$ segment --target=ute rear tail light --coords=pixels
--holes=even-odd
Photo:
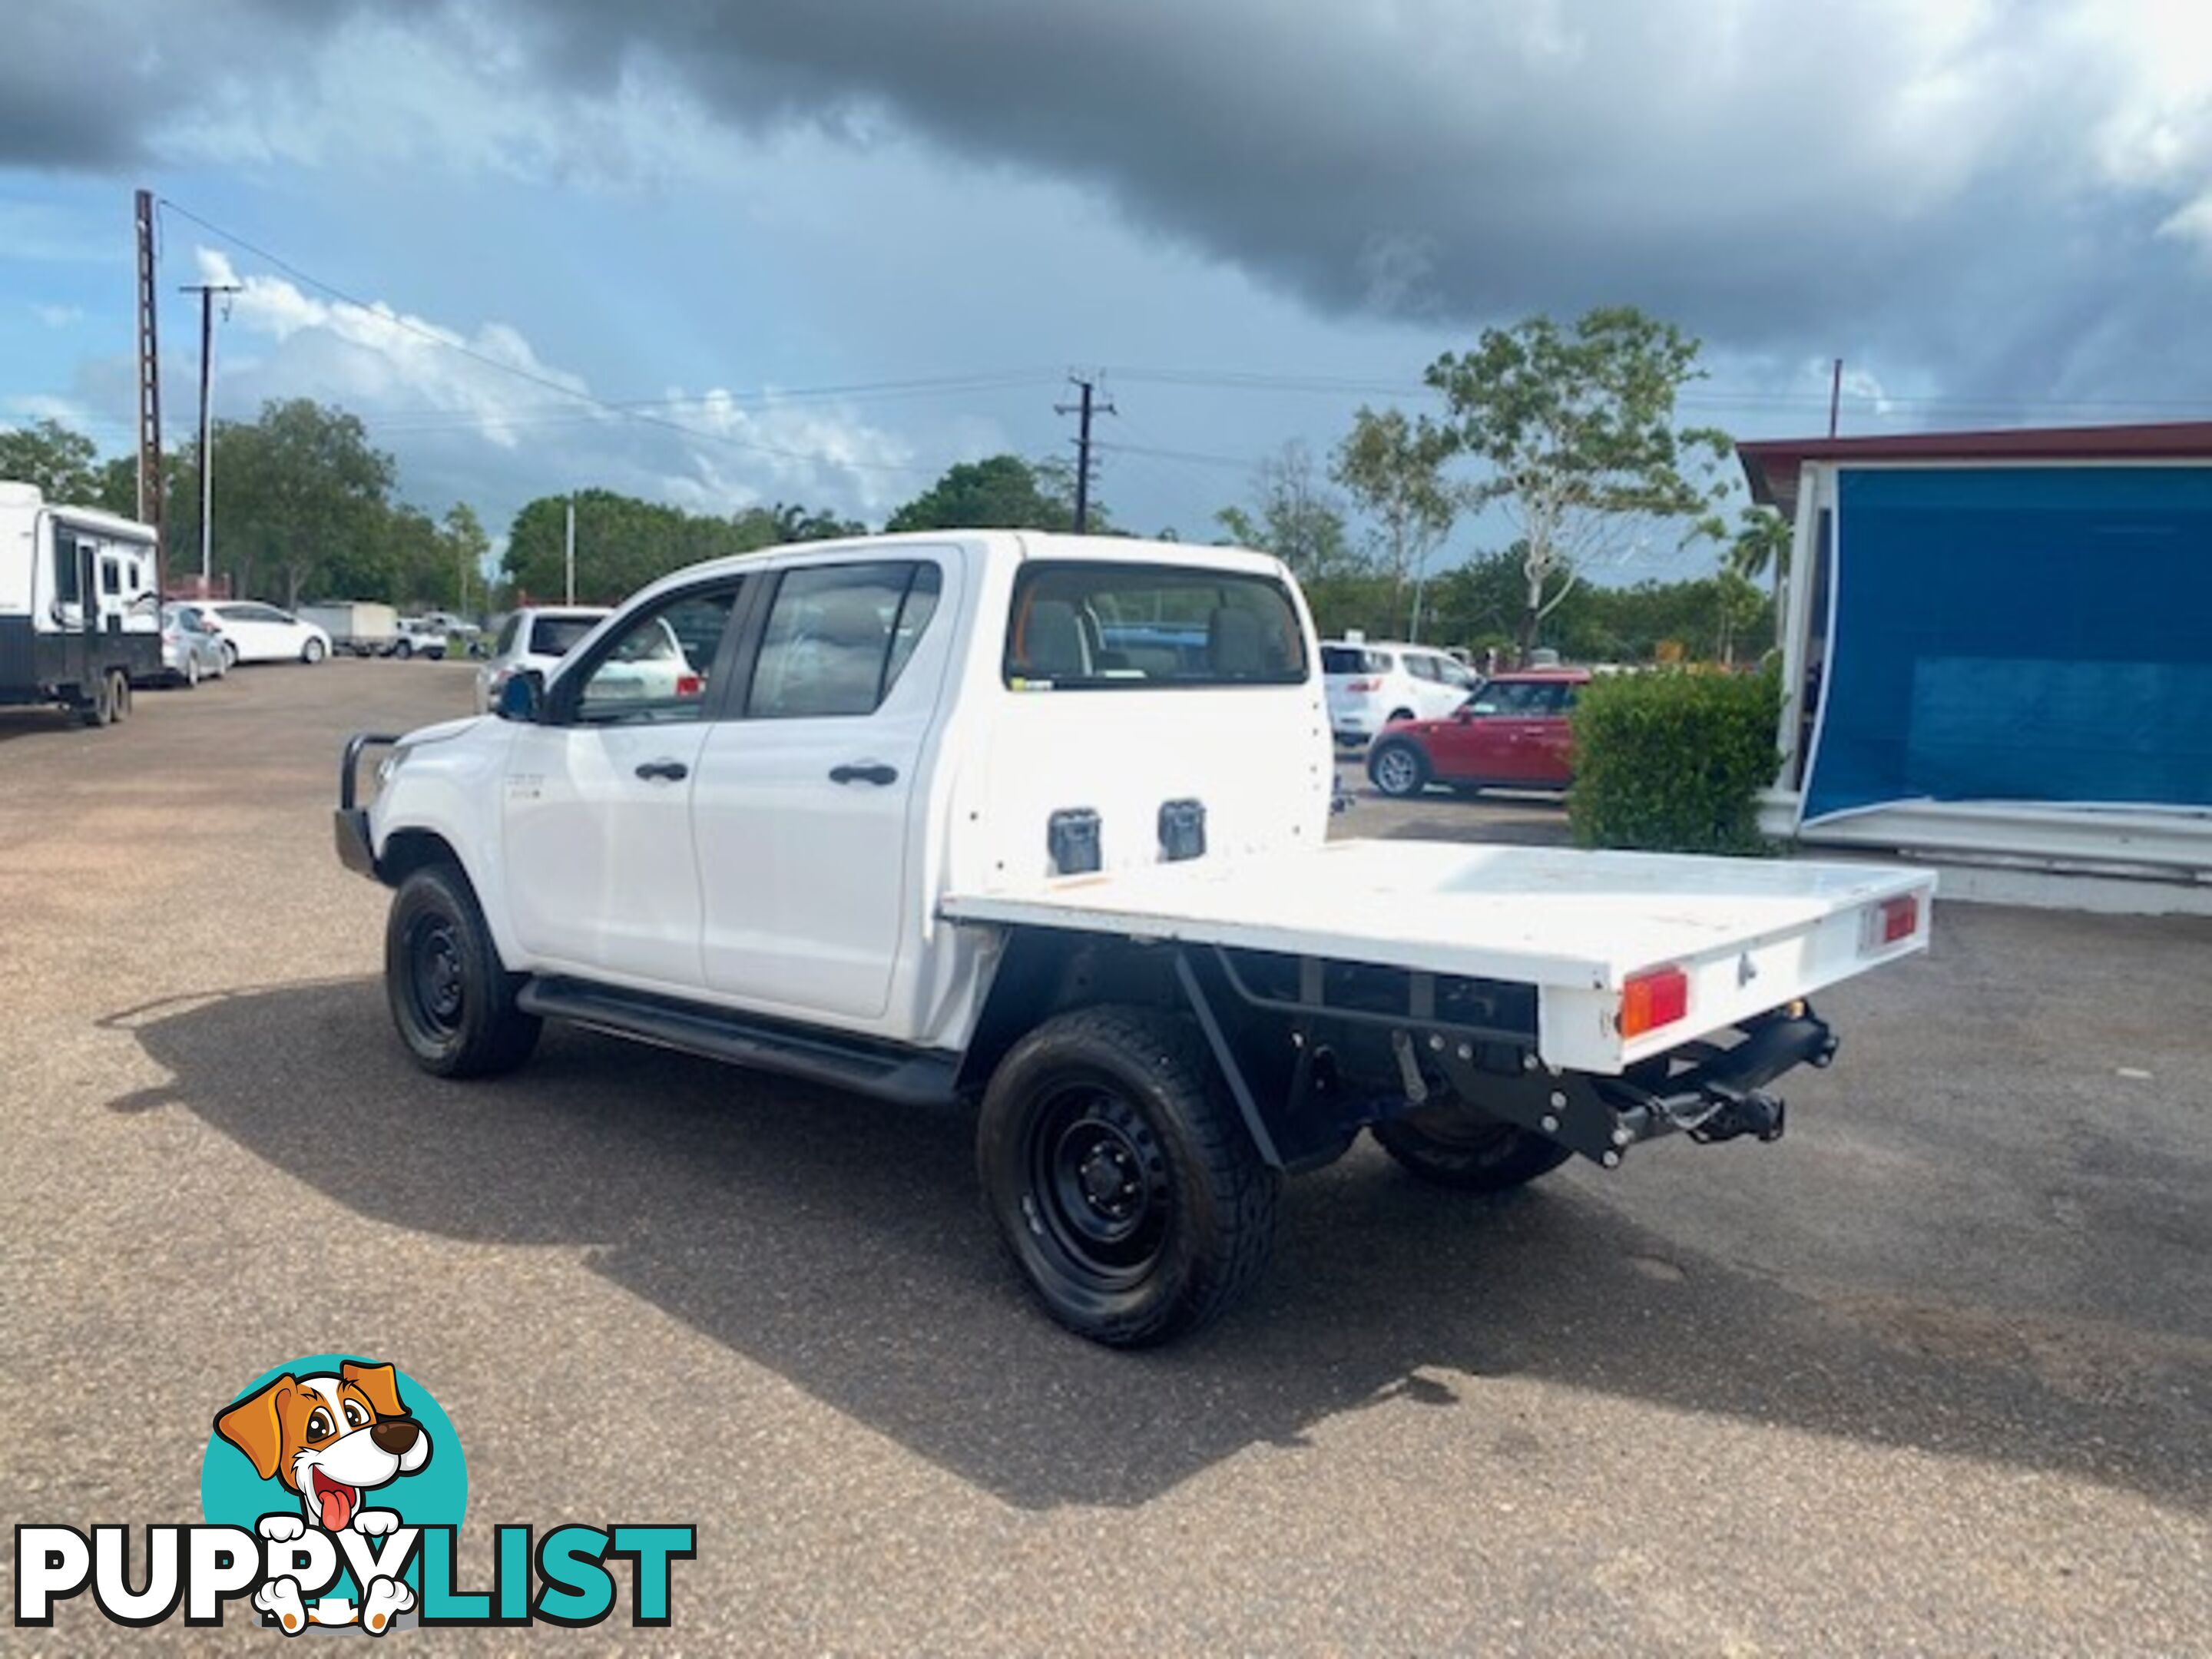
[[[1918,930],[1920,916],[1920,896],[1909,893],[1888,899],[1869,907],[1863,913],[1862,946],[1863,951],[1877,951],[1912,937]]]
[[[1618,1026],[1622,1038],[1632,1038],[1681,1020],[1687,1013],[1689,983],[1686,972],[1676,965],[1643,971],[1629,977],[1623,984]]]
[[[678,674],[674,695],[680,699],[695,699],[703,696],[705,681],[702,676],[690,672]]]
[[[1369,694],[1382,689],[1382,682],[1378,678],[1361,678],[1350,681],[1346,684],[1345,690],[1348,692],[1355,694]]]

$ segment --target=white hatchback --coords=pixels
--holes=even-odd
[[[611,612],[605,607],[565,606],[554,608],[528,607],[512,612],[502,623],[489,659],[478,668],[476,678],[477,711],[489,713],[496,705],[502,685],[519,670],[535,669],[548,676],[570,648],[592,631]]]
[[[1463,702],[1479,682],[1479,677],[1440,649],[1398,641],[1326,641],[1321,644],[1325,690],[1332,730],[1340,743],[1364,744],[1393,720],[1446,718]]]
[[[323,661],[331,653],[331,636],[325,629],[270,605],[254,601],[198,602],[202,617],[221,638],[229,663],[297,661],[313,665]]]

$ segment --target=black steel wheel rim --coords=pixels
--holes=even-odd
[[[1123,1290],[1140,1283],[1156,1265],[1167,1241],[1172,1207],[1166,1153],[1151,1127],[1133,1103],[1115,1089],[1088,1084],[1062,1087],[1047,1097],[1032,1116],[1026,1146],[1031,1229],[1048,1247],[1060,1271],[1091,1289]]]
[[[442,1038],[459,1032],[465,1008],[464,967],[459,939],[451,919],[441,915],[418,917],[409,927],[406,939],[410,1000],[417,1021],[426,1032]]]

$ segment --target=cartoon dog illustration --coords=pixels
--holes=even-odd
[[[216,1415],[215,1431],[248,1456],[262,1480],[275,1477],[301,1498],[301,1514],[277,1511],[261,1517],[257,1526],[264,1538],[283,1542],[300,1538],[310,1523],[332,1534],[349,1528],[370,1538],[389,1534],[400,1522],[395,1511],[363,1507],[363,1494],[424,1467],[432,1453],[429,1437],[399,1400],[393,1367],[346,1361],[336,1374],[283,1375]],[[380,1577],[366,1587],[359,1621],[372,1634],[382,1635],[395,1614],[414,1606],[415,1593],[401,1581]],[[298,1634],[309,1622],[298,1579],[275,1577],[254,1594],[256,1607],[276,1616],[288,1634]],[[350,1622],[350,1610],[328,1598],[314,1610],[317,1623]]]

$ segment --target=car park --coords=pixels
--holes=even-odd
[[[229,665],[221,636],[207,626],[200,608],[189,603],[172,603],[161,607],[163,678],[167,683],[194,689],[203,679],[222,678]]]
[[[1570,714],[1580,689],[1591,677],[1585,670],[1561,669],[1498,674],[1484,681],[1449,716],[1392,723],[1370,748],[1366,762],[1370,779],[1380,793],[1399,799],[1416,795],[1434,783],[1468,789],[1492,787],[1563,791],[1572,782]]]
[[[326,629],[270,605],[252,600],[217,600],[203,604],[203,617],[220,633],[230,664],[297,661],[313,665],[323,661],[331,653],[331,635]]]
[[[1330,724],[1337,741],[1350,744],[1367,744],[1391,721],[1438,717],[1455,708],[1477,683],[1477,676],[1443,650],[1407,643],[1346,639],[1322,642],[1321,653]]]
[[[915,1106],[975,1105],[978,1175],[1005,1249],[1050,1316],[1116,1346],[1165,1341],[1207,1322],[1253,1285],[1270,1249],[1279,1177],[1334,1163],[1366,1131],[1417,1176],[1460,1190],[1497,1191],[1535,1180],[1577,1154],[1612,1170],[1639,1143],[1680,1130],[1705,1143],[1782,1133],[1774,1079],[1836,1052],[1809,995],[1925,946],[1934,877],[1913,869],[1406,842],[1325,842],[1334,775],[1317,648],[1301,594],[1279,561],[1237,550],[998,532],[889,537],[775,550],[682,570],[643,591],[546,672],[520,666],[501,686],[495,714],[347,743],[334,827],[341,861],[394,890],[385,934],[386,999],[404,1048],[434,1075],[489,1076],[524,1063],[548,1018]],[[1196,628],[1205,646],[1139,662],[1098,648],[1107,617],[1149,614]],[[695,672],[643,687],[635,665],[665,663],[672,634]],[[381,747],[374,800],[357,799],[361,757]]]
[[[516,673],[526,670],[549,675],[572,647],[588,635],[611,612],[607,607],[564,606],[557,607],[525,607],[510,613],[503,622],[488,658],[476,671],[476,698],[478,713],[487,712],[495,705],[505,683]]]

